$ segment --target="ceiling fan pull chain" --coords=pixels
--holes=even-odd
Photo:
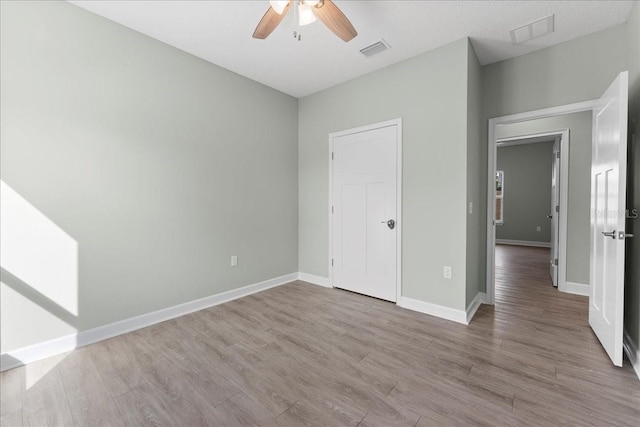
[[[299,10],[300,0],[296,1],[294,0],[294,8],[293,6],[294,12],[294,22],[297,23],[298,28],[300,28],[299,19]],[[294,38],[298,40],[299,41],[301,41],[301,33],[294,30]]]

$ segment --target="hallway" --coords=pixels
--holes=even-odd
[[[592,416],[603,417],[602,409],[618,416],[625,410],[637,420],[640,415],[640,384],[626,356],[623,368],[614,367],[588,324],[588,297],[563,293],[552,286],[549,274],[549,249],[518,246],[496,245],[496,285],[495,307],[482,306],[469,326],[474,329],[490,328],[493,339],[501,341],[500,350],[512,354],[527,355],[532,362],[550,364],[555,371],[555,380],[550,382],[540,380],[534,377],[520,378],[512,375],[508,380],[515,389],[514,412],[524,411],[538,414],[541,421],[547,417],[547,422],[557,422],[559,414],[565,413],[565,423],[579,423],[579,418]],[[595,399],[601,400],[601,409],[597,412],[592,404]]]

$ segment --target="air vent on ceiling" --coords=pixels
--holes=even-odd
[[[540,37],[553,32],[554,30],[554,15],[552,14],[544,18],[532,22],[517,28],[511,30],[510,33],[513,46],[514,45],[522,43],[526,41]]]
[[[360,51],[364,56],[369,57],[370,57],[388,49],[391,49],[389,45],[385,40],[381,39],[381,40],[366,47],[360,50]]]

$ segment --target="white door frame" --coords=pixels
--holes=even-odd
[[[329,144],[328,163],[329,161],[329,199],[328,208],[329,230],[329,255],[328,259],[329,285],[334,288],[332,263],[333,255],[333,217],[332,213],[333,201],[333,164],[332,160],[333,150],[333,142],[334,138],[378,129],[392,126],[396,126],[397,173],[396,188],[396,240],[396,304],[401,300],[402,292],[402,229],[403,225],[402,216],[402,119],[399,118],[391,120],[385,121],[341,131],[330,133],[328,138]]]
[[[570,291],[567,286],[566,273],[567,245],[568,203],[568,193],[570,129],[562,129],[560,130],[552,131],[501,138],[496,140],[496,145],[506,146],[535,143],[550,137],[561,137],[560,148],[560,195],[559,200],[560,212],[558,226],[558,290],[564,292]],[[532,141],[526,140],[537,139]]]
[[[487,181],[488,185],[487,190],[487,269],[486,286],[487,304],[495,304],[495,226],[494,222],[495,212],[495,191],[491,191],[495,184],[496,162],[496,126],[501,125],[574,113],[585,111],[592,111],[597,104],[598,100],[587,101],[532,111],[520,113],[489,119],[488,128],[488,170]],[[563,157],[568,161],[568,156]],[[568,171],[568,167],[563,169]]]

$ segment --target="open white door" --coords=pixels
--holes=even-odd
[[[398,125],[394,124],[374,129],[332,136],[333,163],[332,214],[332,286],[395,302],[397,298],[397,270],[398,208],[397,204],[398,148]]]
[[[551,233],[550,268],[550,273],[553,286],[558,288],[558,269],[559,255],[558,251],[559,247],[559,219],[560,197],[560,137],[556,137],[553,147],[552,170],[551,204],[549,217],[551,221],[550,228]]]
[[[624,286],[626,183],[628,72],[621,72],[601,98],[598,106],[593,109],[593,134],[591,184],[590,280],[591,291],[589,303],[589,323],[616,367],[622,366],[623,350],[623,306]]]

